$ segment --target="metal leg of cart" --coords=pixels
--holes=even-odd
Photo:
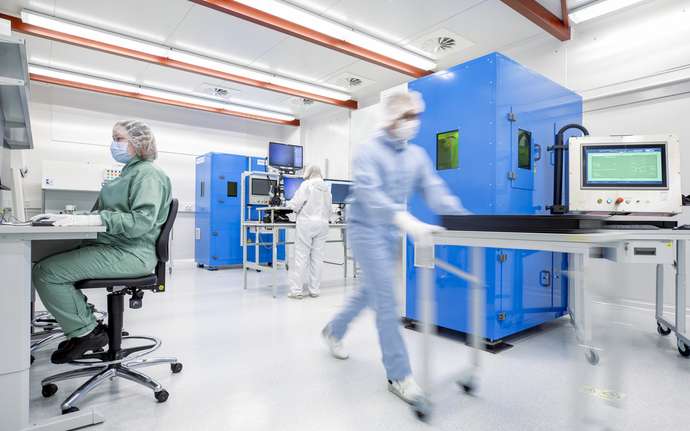
[[[277,298],[277,277],[278,265],[277,256],[278,258],[277,251],[277,239],[279,236],[279,229],[274,226],[272,233],[272,292],[273,298]]]
[[[241,240],[242,242],[242,246],[243,278],[243,287],[246,291],[247,287],[247,273],[248,269],[247,267],[248,261],[247,263],[248,256],[247,247],[247,228],[244,226],[242,226]]]
[[[480,247],[472,247],[471,252],[471,273],[469,274],[445,262],[434,259],[433,249],[424,251],[415,248],[415,264],[418,268],[418,283],[420,296],[418,304],[422,327],[423,338],[422,345],[422,363],[420,383],[423,390],[430,396],[433,387],[430,366],[432,359],[431,335],[434,328],[435,312],[434,265],[469,282],[471,290],[471,302],[469,311],[471,322],[470,332],[471,340],[471,357],[470,366],[462,372],[456,382],[466,393],[471,393],[476,390],[478,376],[480,365],[480,352],[484,333],[485,311],[485,294],[483,276],[485,272],[484,249]],[[415,403],[412,407],[418,418],[426,421],[431,413],[431,403],[428,397]]]
[[[657,331],[661,336],[668,336],[671,332],[675,333],[677,340],[677,347],[680,354],[685,357],[690,357],[690,340],[686,331],[687,307],[686,309],[687,274],[686,263],[687,255],[687,241],[680,240],[676,242],[675,283],[675,324],[672,324],[669,320],[664,317],[664,274],[662,265],[657,265],[656,308]]]

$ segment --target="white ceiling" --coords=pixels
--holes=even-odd
[[[129,0],[107,1],[79,0],[0,0],[0,10],[17,15],[23,7],[30,9],[150,40],[311,81],[324,82],[346,72],[372,80],[373,84],[352,93],[355,98],[370,98],[382,90],[412,79],[407,76],[340,53],[183,0]],[[398,43],[408,43],[434,30],[446,29],[471,41],[475,45],[442,58],[438,65],[443,68],[543,33],[539,28],[497,0],[290,0],[294,3],[367,32]],[[51,62],[58,66],[70,65],[100,74],[135,78],[140,84],[164,86],[184,91],[194,91],[204,83],[232,88],[236,101],[256,104],[305,116],[327,109],[344,109],[317,103],[305,110],[296,106],[292,97],[285,95],[114,56],[66,44],[28,37],[30,58]],[[560,15],[560,0],[541,0],[545,6]],[[589,0],[569,0],[571,6]]]

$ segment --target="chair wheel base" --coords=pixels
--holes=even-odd
[[[50,384],[43,385],[42,388],[42,396],[46,398],[52,397],[57,391],[58,389],[57,385],[56,385],[52,383],[48,383]]]
[[[75,407],[70,407],[67,409],[63,409],[62,412],[63,415],[72,413],[80,411],[79,410],[79,408]]]
[[[162,391],[155,392],[154,395],[157,401],[161,403],[166,402],[169,396],[169,395],[168,391],[164,390],[160,390]]]

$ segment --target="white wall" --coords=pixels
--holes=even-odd
[[[171,177],[174,196],[180,200],[181,209],[194,204],[195,157],[212,151],[266,157],[269,140],[279,141],[300,139],[294,127],[265,124],[218,115],[129,100],[110,96],[93,94],[62,88],[32,85],[31,115],[35,149],[26,153],[30,172],[25,181],[25,200],[29,208],[39,209],[41,204],[41,164],[43,160],[64,161],[87,161],[106,164],[113,163],[109,150],[112,126],[118,120],[135,118],[148,122],[155,134],[159,151],[158,165]],[[188,211],[180,213],[175,225],[172,255],[174,259],[192,259],[194,251],[194,213]]]

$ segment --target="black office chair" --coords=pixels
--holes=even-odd
[[[148,387],[154,391],[155,398],[160,402],[165,402],[170,394],[159,383],[134,369],[160,364],[170,364],[172,373],[179,373],[182,369],[182,364],[175,357],[148,358],[144,357],[161,347],[161,341],[154,337],[140,336],[123,336],[124,296],[130,294],[129,307],[135,309],[141,308],[144,291],[161,292],[165,291],[166,263],[169,259],[169,236],[178,211],[178,199],[172,199],[167,219],[163,225],[156,244],[156,250],[158,261],[154,274],[135,278],[109,279],[92,279],[79,281],[74,285],[78,289],[90,289],[99,288],[107,290],[108,323],[107,330],[109,342],[107,351],[86,354],[70,364],[87,366],[78,369],[58,374],[42,380],[42,393],[45,398],[55,394],[58,388],[56,382],[79,377],[91,377],[65,400],[61,406],[63,414],[79,411],[76,404],[94,388],[111,378],[120,377]],[[123,339],[132,340],[144,340],[154,343],[133,347],[122,347]]]

